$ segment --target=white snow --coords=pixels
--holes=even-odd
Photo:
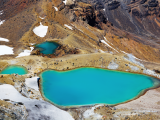
[[[158,74],[151,70],[147,69],[142,71],[144,72],[143,73],[150,75],[152,75],[156,77],[160,78],[160,74]]]
[[[136,59],[140,61],[143,61],[139,59],[134,56],[135,55],[130,54],[126,53],[123,51],[126,55],[127,54],[128,58],[124,58],[130,61],[143,67],[144,67],[144,65],[137,61],[136,60]]]
[[[110,42],[104,37],[105,41],[106,41],[111,44],[114,45]]]
[[[72,116],[67,112],[62,110],[47,102],[41,100],[37,101],[39,100],[33,100],[29,102],[24,102],[24,104],[26,107],[28,111],[29,116],[28,117],[27,119],[30,120],[74,120]]]
[[[23,97],[12,85],[6,84],[2,84],[4,85],[0,85],[0,92],[1,90],[0,95],[0,99],[10,99],[10,100],[18,102],[28,100],[28,98]]]
[[[118,69],[119,65],[113,61],[109,63],[111,64],[108,65],[108,69],[115,69],[113,70]]]
[[[41,37],[45,37],[47,33],[48,29],[48,26],[43,26],[41,22],[40,21],[40,26],[34,28],[33,31],[37,36]]]
[[[137,61],[135,60],[144,61],[146,60],[142,60],[135,57],[134,55],[126,53],[123,51],[122,52],[126,54],[127,54],[128,58],[124,57],[126,59],[130,61],[143,67],[144,67],[144,65]],[[143,74],[144,72],[145,74],[154,76],[160,78],[160,74],[158,74],[155,72],[151,70],[147,69],[143,70]],[[131,69],[136,71],[140,69],[138,67],[129,65]]]
[[[101,53],[105,53],[103,50],[99,49],[99,50]]]
[[[5,21],[6,20],[2,20],[2,22],[0,19],[0,25],[2,25]]]
[[[29,56],[34,48],[35,47],[30,47],[31,50],[25,50],[19,54],[16,58],[25,56]]]
[[[66,5],[67,1],[68,0],[63,1],[64,4]]]
[[[108,22],[108,18],[107,16],[107,20]]]
[[[73,30],[72,26],[70,26],[66,24],[64,24],[64,26],[72,30]]]
[[[35,45],[37,43],[30,43],[30,45]]]
[[[138,71],[140,69],[137,67],[129,64],[128,66],[132,69],[130,70]]]
[[[129,54],[123,51],[120,51],[124,53],[125,54]]]
[[[58,8],[54,6],[55,10],[58,11]]]
[[[9,41],[9,40],[5,38],[1,38],[0,36],[0,41],[10,42]]]
[[[46,18],[44,17],[40,17],[39,15],[39,18],[44,19]]]
[[[33,77],[31,78],[27,78],[25,79],[25,83],[27,86],[36,90],[39,91],[37,79],[40,77]]]
[[[105,44],[109,47],[117,52],[119,52],[117,50],[112,47],[104,40],[100,40],[101,42]]]
[[[86,118],[94,117],[96,119],[101,119],[102,117],[102,116],[96,113],[94,113],[94,109],[95,109],[100,106],[104,106],[102,105],[97,105],[93,107],[92,108],[87,110],[83,113],[83,117]]]
[[[2,9],[0,12],[0,16],[1,15],[4,13]]]
[[[2,22],[0,19],[0,25],[2,25],[5,21],[6,20],[2,20]],[[2,9],[0,12],[0,16],[1,15],[4,13]]]
[[[80,31],[85,34],[83,31],[84,30],[78,29]]]
[[[28,112],[29,116],[26,118],[29,120],[47,119],[54,120],[74,120],[72,116],[67,112],[60,109],[49,103],[42,100],[30,99],[23,96],[11,85],[5,84],[1,85],[0,86],[0,99],[9,99],[16,102],[20,102],[24,103],[25,106]]]
[[[9,47],[5,45],[0,45],[0,55],[15,54],[13,52],[13,48],[11,47]]]

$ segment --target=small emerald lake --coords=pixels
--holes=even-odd
[[[40,51],[40,53],[47,54],[53,54],[57,48],[58,48],[59,44],[54,42],[44,42],[40,44],[38,44],[36,45],[36,49],[39,49]]]
[[[27,69],[25,67],[13,65],[11,66],[9,66],[5,68],[5,69],[0,72],[0,74],[14,74],[23,75],[28,73]]]
[[[64,71],[46,70],[40,74],[41,80],[41,90],[43,97],[52,103],[58,106],[63,107],[69,107],[82,106],[98,104],[108,104],[112,105],[122,103],[136,98],[144,93],[146,89],[152,88],[159,85],[160,83],[158,79],[150,77],[145,75],[128,73],[115,71],[105,70],[107,69],[93,68],[79,68],[74,70]]]

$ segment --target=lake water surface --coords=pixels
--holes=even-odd
[[[135,98],[141,94],[144,93],[144,90],[157,86],[160,82],[155,78],[139,74],[126,73],[122,72],[106,70],[107,69],[91,68],[79,68],[74,70],[64,71],[47,70],[43,72],[42,72],[40,76],[42,80],[41,81],[41,91],[43,95],[44,99],[45,98],[54,104],[58,106],[66,107],[81,106],[99,104],[113,104],[111,105],[122,103],[131,100]]]
[[[5,69],[0,72],[0,74],[16,74],[23,75],[28,73],[27,69],[25,67],[13,65],[11,66],[9,66],[5,68]]]
[[[57,48],[58,48],[59,44],[54,42],[43,42],[43,43],[36,45],[36,49],[39,49],[40,51],[40,53],[47,54],[53,54]]]

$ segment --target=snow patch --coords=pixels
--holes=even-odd
[[[144,65],[137,61],[136,60],[136,59],[140,61],[143,61],[139,59],[134,56],[135,55],[130,54],[126,53],[123,51],[126,55],[127,54],[128,58],[124,58],[130,61],[143,67],[144,67]]]
[[[123,51],[121,51],[122,53],[127,54],[129,54]]]
[[[55,10],[58,11],[58,8],[54,6]]]
[[[9,47],[5,45],[0,45],[0,55],[13,54],[15,54],[13,52],[13,48],[11,47]]]
[[[19,54],[16,58],[25,56],[29,56],[34,48],[35,47],[30,47],[31,50],[25,50]]]
[[[112,49],[119,53],[119,52],[112,47],[104,40],[100,40],[101,42],[105,44]]]
[[[2,25],[5,21],[6,20],[2,20],[2,22],[0,19],[0,25]]]
[[[19,102],[27,100],[30,100],[24,97],[11,85],[7,84],[2,84],[4,85],[0,85],[0,92],[1,90],[0,95],[0,99],[9,99],[13,101]]]
[[[47,33],[48,29],[48,26],[43,26],[41,22],[40,21],[40,26],[34,28],[33,31],[37,36],[41,37],[45,37]]]
[[[103,50],[99,49],[99,50],[101,53],[105,53]]]
[[[107,41],[109,43],[113,45],[114,44],[110,43],[104,36],[105,41]]]
[[[2,20],[2,22],[0,19],[0,25],[2,25],[5,21],[6,20]],[[1,16],[4,12],[2,9],[0,12],[0,14]]]
[[[9,40],[5,38],[1,38],[0,36],[0,41],[10,42],[9,41]]]
[[[1,15],[4,13],[2,9],[0,12],[0,16]]]
[[[160,75],[151,70],[145,69],[147,70],[143,70],[143,73],[154,76],[160,78]]]
[[[30,43],[30,45],[35,45],[37,43]]]
[[[63,1],[64,4],[66,5],[67,1],[68,0]]]
[[[39,91],[38,82],[38,78],[40,77],[35,77],[31,78],[27,78],[25,79],[25,83],[27,86],[36,90]]]
[[[130,66],[131,70],[138,71],[140,69],[137,67],[129,64],[129,68]]]
[[[39,15],[39,18],[44,19],[46,18],[44,17],[40,17]]]
[[[66,24],[64,24],[64,26],[72,30],[73,30],[72,26],[70,26]]]
[[[83,30],[77,28],[78,30],[85,34],[83,31]]]
[[[119,65],[113,61],[109,63],[111,64],[108,65],[108,69],[115,69],[113,70],[118,69]]]
[[[100,106],[104,106],[102,105],[97,105],[93,107],[92,108],[87,110],[83,113],[83,117],[85,118],[89,118],[92,117],[96,119],[101,119],[102,117],[102,116],[96,113],[94,113],[94,109],[95,109]]]
[[[2,85],[0,85],[0,99],[9,99],[16,102],[20,102],[24,103],[25,106],[27,110],[29,115],[28,115],[27,119],[32,120],[44,119],[57,120],[74,120],[72,116],[67,112],[60,109],[49,103],[42,100],[39,100],[27,98],[21,95],[12,85],[4,84]]]
[[[29,114],[28,118],[26,119],[31,120],[43,120],[41,119],[46,120],[74,120],[72,116],[67,112],[62,110],[47,102],[40,100],[41,101],[35,100],[33,100],[29,102],[24,102],[24,106],[25,105],[27,110],[29,110],[28,114]]]

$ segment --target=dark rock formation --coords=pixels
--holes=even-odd
[[[112,10],[116,9],[120,6],[120,2],[116,1],[112,1],[112,2],[108,4],[107,8],[110,10]]]
[[[78,49],[74,48],[70,48],[67,46],[61,46],[63,45],[59,46],[54,54],[55,54],[55,56],[61,57],[62,56],[70,54],[78,54],[80,51]]]
[[[155,70],[154,68],[154,70],[156,73],[160,73],[160,71],[159,70]]]
[[[77,19],[85,21],[86,23],[93,27],[97,27],[98,29],[102,29],[101,24],[102,23],[106,24],[107,22],[107,21],[104,13],[105,12],[100,10],[104,7],[103,6],[102,4],[99,5],[100,4],[96,4],[100,6],[97,7],[93,6],[92,6],[89,4],[84,3],[80,2],[78,2],[78,3],[73,6],[74,5],[72,5],[74,12],[73,14],[75,15],[74,20],[75,21]]]
[[[142,41],[136,40],[138,41],[148,45],[155,46],[156,43],[157,45],[157,41],[160,41],[159,36],[160,38],[160,8],[158,0],[114,0],[79,0],[87,3],[91,3],[91,4],[97,11],[99,10],[105,9],[105,13],[104,15],[107,20],[112,23],[116,27],[127,32],[129,32],[139,36],[143,38],[145,38],[146,39]]]

